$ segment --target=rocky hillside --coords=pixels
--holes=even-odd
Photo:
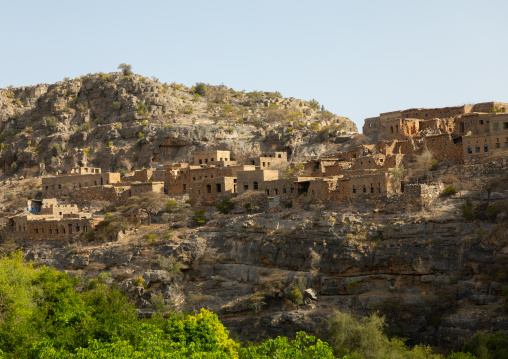
[[[191,152],[211,147],[232,150],[238,159],[267,150],[285,149],[298,158],[336,151],[351,142],[351,135],[358,133],[355,124],[348,119],[328,112],[316,100],[306,101],[282,97],[278,92],[254,92],[236,91],[225,86],[212,86],[201,84],[190,88],[179,84],[165,84],[137,75],[125,76],[121,73],[104,74],[100,73],[53,84],[16,88],[0,89],[0,169],[6,173],[39,172],[41,162],[48,172],[71,167],[85,162],[105,170],[129,171],[134,168],[148,167],[154,163],[189,160]]]
[[[205,214],[211,220],[203,227],[193,227],[190,220],[192,211],[187,205],[181,205],[176,213],[163,215],[155,219],[157,223],[128,232],[117,241],[108,243],[78,243],[57,245],[24,243],[27,257],[83,278],[82,284],[104,272],[103,278],[117,285],[133,299],[142,315],[150,315],[157,306],[192,311],[204,307],[216,312],[228,328],[244,340],[258,340],[279,335],[291,335],[300,330],[326,338],[327,320],[334,309],[362,316],[377,311],[387,316],[389,334],[411,338],[410,343],[427,343],[444,348],[460,349],[463,341],[478,331],[508,330],[508,320],[505,297],[508,238],[506,234],[506,217],[496,221],[465,221],[460,210],[464,200],[458,196],[438,202],[425,212],[383,213],[369,207],[358,208],[350,205],[321,205],[313,204],[276,213],[261,213],[222,215],[210,208]],[[301,295],[301,305],[297,307],[298,300],[295,287]],[[154,240],[147,241],[147,234],[153,235]]]

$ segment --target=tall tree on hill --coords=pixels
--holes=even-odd
[[[122,70],[124,76],[131,76],[133,74],[132,70],[132,66],[128,64],[125,63],[121,63],[117,68]]]
[[[151,225],[151,217],[155,214],[165,209],[166,204],[168,200],[168,196],[161,193],[152,192],[148,192],[138,196],[134,196],[129,199],[126,206],[123,211],[123,213],[128,214],[133,214],[146,213],[148,220],[148,224]]]
[[[504,175],[506,176],[498,176],[488,179],[485,183],[484,188],[487,193],[487,204],[489,204],[492,190],[493,191],[500,191],[507,190],[508,188],[508,176]]]

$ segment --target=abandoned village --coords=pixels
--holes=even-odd
[[[85,162],[82,167],[45,174],[42,178],[42,198],[29,200],[24,212],[10,217],[4,230],[13,238],[39,241],[76,239],[95,229],[104,216],[82,211],[79,207],[93,200],[119,204],[125,203],[128,198],[149,192],[165,194],[181,201],[189,201],[192,205],[213,206],[224,198],[257,194],[257,204],[273,212],[282,207],[298,206],[310,201],[325,203],[343,202],[376,204],[379,208],[412,206],[423,207],[433,203],[442,193],[447,184],[446,170],[439,170],[438,163],[445,164],[454,171],[465,171],[478,165],[491,164],[493,158],[501,158],[500,167],[506,167],[508,156],[508,103],[491,102],[462,106],[428,109],[413,109],[383,113],[377,117],[365,119],[363,134],[373,139],[374,144],[362,144],[350,150],[314,158],[301,162],[290,161],[287,151],[277,150],[239,161],[235,160],[235,153],[229,150],[208,150],[194,153],[190,162],[174,163],[160,155],[152,167],[124,174],[103,172],[101,168],[89,167]],[[427,156],[426,160],[435,162],[409,175],[403,173],[404,168],[410,168],[419,156]],[[158,147],[178,147],[179,138],[166,137]]]

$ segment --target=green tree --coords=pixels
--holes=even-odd
[[[165,207],[166,212],[171,213],[173,213],[179,206],[178,202],[176,200],[172,199],[168,199],[166,202]]]
[[[386,358],[395,359],[443,359],[440,355],[433,353],[430,347],[426,346],[416,346],[410,349],[405,345],[404,340],[397,338],[389,339],[383,332],[385,325],[384,317],[380,317],[376,313],[358,320],[345,313],[334,311],[329,322],[329,333],[332,347],[336,355],[341,356],[350,354],[362,356],[365,359],[382,359]]]
[[[471,339],[465,342],[463,349],[464,351],[472,353],[479,359],[501,359],[508,358],[508,334],[502,330],[495,333],[478,333]]]
[[[229,214],[232,210],[234,208],[234,204],[229,197],[226,196],[219,202],[215,206],[218,211],[223,214]]]
[[[148,225],[150,225],[152,216],[157,213],[165,209],[168,198],[164,194],[155,192],[147,192],[138,196],[134,196],[129,199],[126,206],[123,211],[124,213],[133,214],[146,213],[148,220]]]
[[[463,205],[462,203],[462,214],[465,219],[470,221],[476,218],[477,217],[477,213],[474,207],[472,200],[468,197]]]
[[[266,340],[259,345],[253,345],[240,349],[239,358],[242,359],[272,358],[311,359],[331,359],[335,358],[332,349],[328,344],[312,336],[308,336],[303,332],[297,332],[295,340],[289,341],[287,337],[282,337],[280,336],[275,339]]]
[[[201,96],[206,96],[207,89],[207,85],[203,83],[196,83],[194,91],[195,94],[199,94]]]
[[[58,122],[57,118],[53,116],[51,116],[45,119],[45,125],[48,130],[48,131],[52,132],[56,129]]]
[[[124,76],[129,76],[133,75],[132,68],[132,66],[128,64],[124,63],[121,63],[118,67],[118,69],[121,69]]]
[[[192,221],[195,226],[201,226],[207,223],[209,220],[210,219],[205,216],[205,209],[195,209],[193,215],[191,218]]]

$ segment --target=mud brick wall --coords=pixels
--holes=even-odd
[[[69,194],[69,197],[72,202],[79,204],[84,204],[89,203],[93,201],[99,201],[116,202],[119,196],[120,190],[110,184],[109,186],[96,186],[80,188],[73,191]]]
[[[449,135],[445,134],[443,135],[431,136],[425,137],[426,148],[428,148],[434,158],[439,161],[448,162],[453,162],[462,164],[464,160],[463,155],[462,143],[454,143],[453,139]]]
[[[441,182],[436,184],[409,184],[404,187],[403,199],[415,205],[423,206],[427,206],[439,198],[440,194],[443,192],[444,186]]]
[[[473,109],[473,105],[462,105],[464,106],[448,107],[443,108],[415,109],[410,109],[401,111],[401,117],[404,118],[427,119],[440,118],[449,118],[459,116],[465,113],[469,113]]]
[[[220,177],[216,178],[208,178],[198,181],[192,183],[189,193],[189,199],[191,203],[199,203],[203,205],[214,205],[221,199],[226,196],[232,197],[235,192],[235,178],[231,177]]]
[[[68,219],[36,219],[26,221],[26,226],[19,229],[19,227],[15,225],[11,228],[9,235],[18,240],[51,241],[60,241],[80,238],[85,234],[93,230],[95,223],[93,220],[86,218],[72,218]]]
[[[500,108],[504,108],[508,110],[508,105],[507,103],[497,102],[485,102],[487,103],[483,103],[475,104],[473,107],[472,112],[479,112],[488,113],[495,109],[493,108],[495,107]]]

